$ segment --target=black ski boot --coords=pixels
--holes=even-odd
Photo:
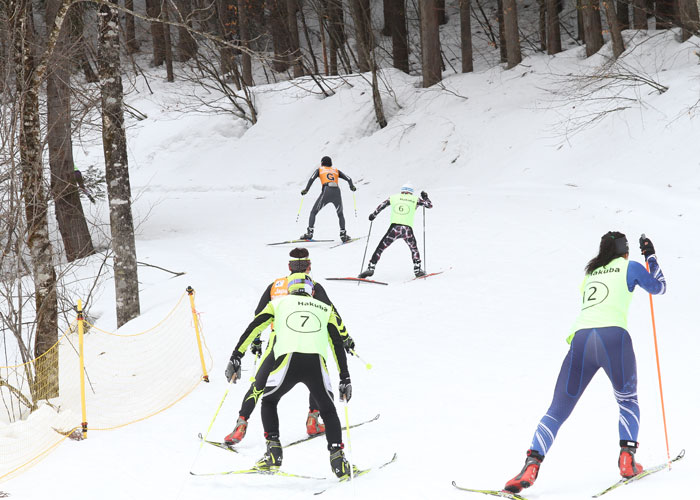
[[[327,446],[330,452],[330,463],[333,471],[339,479],[350,478],[350,465],[343,453],[343,443],[338,444],[331,444]],[[353,466],[353,474],[357,474],[360,472],[357,467]]]
[[[374,274],[375,264],[374,264],[370,262],[367,269],[366,270],[361,272],[358,276],[360,278],[365,278],[370,277]]]
[[[269,435],[266,440],[267,450],[263,457],[255,464],[254,468],[261,471],[270,472],[278,471],[282,463],[283,451],[278,435]]]
[[[425,271],[421,269],[421,264],[419,263],[415,264],[414,265],[414,274],[416,278],[421,277],[426,275]]]
[[[346,230],[342,229],[341,231],[340,229],[340,238],[343,243],[345,243],[351,240],[351,238],[348,234],[347,236]]]
[[[313,239],[314,228],[312,227],[307,227],[307,230],[305,234],[301,235],[299,239],[302,240],[309,240]]]

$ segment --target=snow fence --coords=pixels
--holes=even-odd
[[[129,333],[123,327],[117,332],[109,332],[84,320],[79,302],[77,318],[50,349],[39,357],[18,365],[0,367],[0,402],[5,415],[0,416],[0,482],[14,477],[39,461],[66,439],[82,440],[92,431],[116,429],[148,418],[165,410],[189,394],[203,380],[208,382],[208,372],[211,368],[212,358],[201,333],[199,316],[195,308],[193,288],[189,287],[162,321],[145,331]]]

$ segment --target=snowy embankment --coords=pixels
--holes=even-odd
[[[417,79],[392,71],[385,73],[396,95],[386,99],[389,126],[379,131],[374,123],[370,92],[362,78],[337,83],[336,95],[322,100],[287,84],[259,88],[260,122],[248,130],[225,115],[209,116],[177,113],[169,101],[142,93],[132,95],[129,104],[150,116],[129,129],[130,164],[139,232],[137,240],[139,260],[188,274],[174,279],[154,269],[142,269],[142,311],[157,321],[188,284],[194,287],[214,365],[211,380],[166,413],[117,431],[94,433],[84,442],[66,442],[41,463],[1,487],[19,499],[151,499],[308,498],[332,482],[251,476],[191,477],[189,471],[220,471],[249,467],[265,450],[258,409],[237,454],[199,445],[196,436],[207,428],[227,387],[222,371],[266,284],[285,273],[288,248],[264,246],[301,235],[320,185],[314,185],[295,224],[302,186],[322,155],[331,155],[337,167],[358,182],[356,217],[351,192],[342,185],[349,234],[368,234],[367,215],[407,179],[428,192],[436,207],[417,218],[416,231],[428,271],[446,270],[439,276],[415,283],[407,248],[399,241],[383,254],[374,277],[391,283],[386,287],[322,281],[326,277],[358,274],[366,241],[332,249],[321,244],[311,247],[312,275],[323,284],[341,312],[361,356],[374,365],[369,371],[357,360],[349,361],[354,388],[348,414],[353,422],[381,413],[380,420],[352,431],[352,457],[360,467],[380,463],[397,451],[399,461],[385,469],[324,493],[326,498],[463,498],[449,483],[453,480],[470,487],[499,488],[520,469],[535,426],[547,408],[577,307],[584,264],[597,252],[598,237],[612,228],[628,234],[634,260],[641,260],[634,243],[643,231],[654,241],[670,291],[654,300],[671,454],[686,447],[687,457],[670,472],[612,492],[618,500],[687,498],[694,489],[693,473],[700,444],[695,428],[700,399],[694,385],[700,374],[694,355],[700,349],[695,316],[700,180],[697,109],[700,69],[694,52],[698,38],[679,46],[670,35],[656,35],[639,44],[628,61],[670,88],[663,95],[642,87],[623,90],[626,108],[566,138],[566,124],[585,122],[591,103],[561,101],[561,95],[575,95],[573,84],[556,75],[583,74],[602,62],[601,56],[584,61],[580,47],[554,56],[532,56],[511,72],[499,68],[445,79],[446,90],[419,89]],[[607,378],[598,373],[557,439],[528,498],[544,500],[584,499],[617,480],[617,408]],[[666,452],[647,296],[637,290],[630,314],[630,328],[637,355],[642,423],[638,458],[645,466],[663,462]],[[325,444],[321,439],[286,450],[284,468],[295,473],[331,476]],[[307,394],[299,386],[280,403],[282,441],[303,437]],[[231,431],[246,384],[232,387],[209,436],[218,440]],[[318,216],[316,237],[337,239],[337,219],[328,207]],[[103,327],[114,321],[109,283],[96,309]],[[389,224],[384,213],[374,222],[368,248],[370,253]],[[85,161],[99,162],[100,149],[87,149]],[[251,370],[253,357],[247,355],[243,367]]]

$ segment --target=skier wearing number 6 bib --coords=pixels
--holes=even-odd
[[[256,463],[255,468],[262,471],[276,471],[281,467],[283,455],[279,432],[278,403],[285,394],[300,382],[307,386],[324,422],[331,466],[337,477],[342,478],[350,475],[350,466],[344,456],[340,422],[333,400],[333,394],[326,364],[329,347],[337,366],[340,378],[339,391],[340,400],[349,401],[353,393],[341,334],[342,324],[332,305],[313,298],[314,282],[306,273],[293,273],[287,277],[288,295],[269,302],[247,327],[232,354],[227,375],[236,375],[240,369],[240,360],[248,346],[273,320],[275,327],[270,336],[271,356],[274,361],[262,398],[261,413],[265,434],[267,450],[263,457]]]
[[[416,210],[419,205],[429,209],[433,206],[426,192],[422,190],[420,199],[414,195],[414,187],[408,182],[402,186],[399,194],[393,195],[380,204],[369,216],[369,220],[373,221],[379,213],[387,207],[391,206],[391,216],[389,228],[375,250],[366,269],[359,274],[358,278],[366,278],[372,276],[383,251],[398,239],[404,239],[409,247],[414,265],[414,273],[416,277],[424,276],[426,272],[422,269],[420,255],[413,229],[413,224]]]
[[[552,403],[538,425],[533,437],[524,467],[520,473],[506,483],[504,490],[515,493],[532,485],[537,477],[540,466],[551,446],[560,427],[569,416],[592,378],[599,368],[603,368],[612,384],[619,409],[619,422],[620,452],[618,460],[619,471],[622,477],[629,478],[641,473],[644,467],[635,460],[640,420],[640,412],[637,396],[637,374],[635,357],[631,339],[627,329],[627,316],[634,288],[639,286],[650,294],[663,294],[666,290],[666,282],[658,263],[652,242],[642,234],[640,248],[650,268],[650,274],[641,263],[628,260],[629,254],[628,243],[625,235],[619,232],[607,232],[601,239],[598,255],[588,262],[582,288],[582,306],[569,337],[570,348],[563,362],[555,387]]]

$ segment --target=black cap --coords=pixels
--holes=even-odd
[[[321,160],[321,166],[329,167],[332,166],[332,159],[328,156],[324,156]]]

